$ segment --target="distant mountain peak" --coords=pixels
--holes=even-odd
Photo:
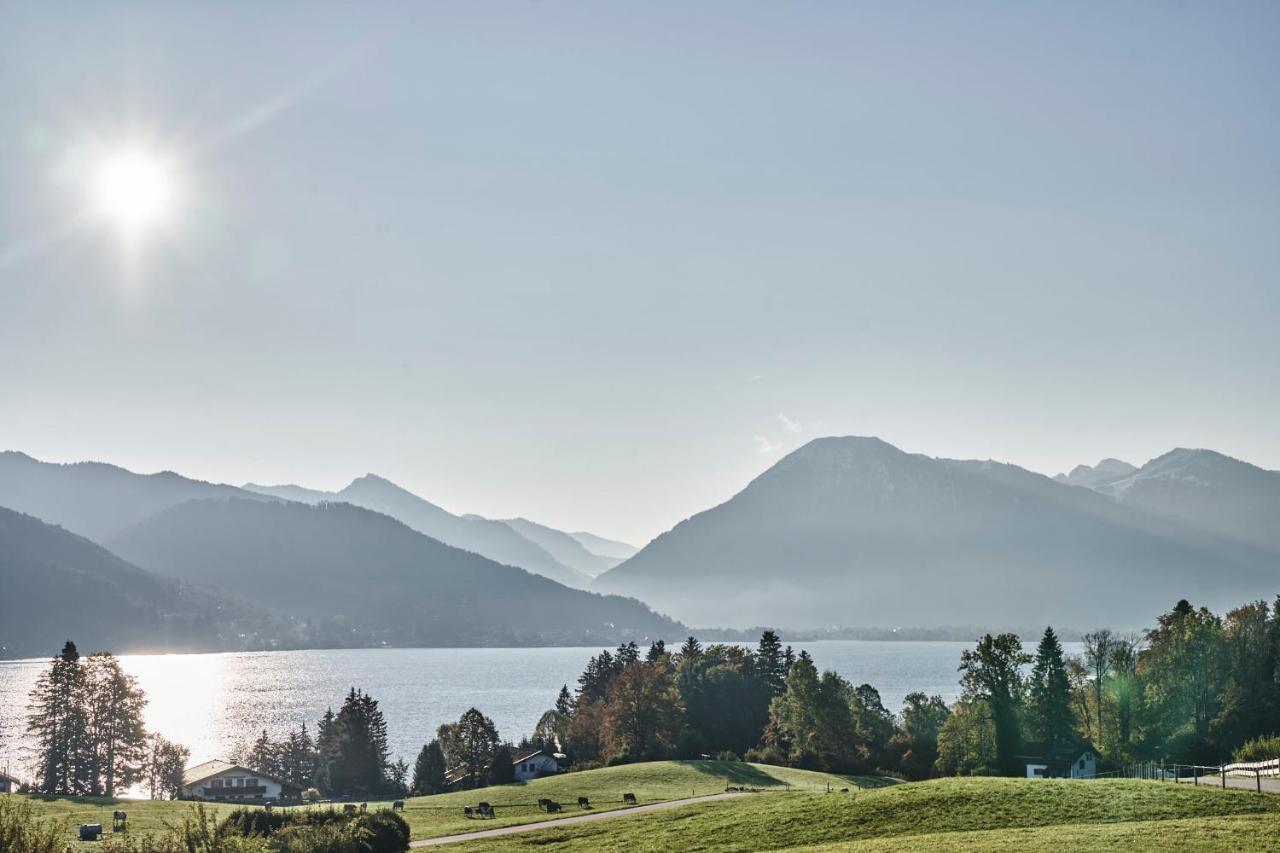
[[[1109,457],[1101,460],[1094,466],[1079,464],[1067,474],[1059,474],[1053,479],[1068,484],[1092,488],[1124,478],[1138,471],[1137,467],[1127,462],[1114,458]]]

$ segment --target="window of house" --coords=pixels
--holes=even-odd
[[[255,778],[247,778],[245,781],[245,785],[250,787],[254,787],[258,785],[258,780]]]
[[[210,787],[219,788],[223,787],[223,780],[219,778],[220,779],[215,779],[210,782]]]
[[[1085,759],[1083,756],[1079,761],[1079,769],[1084,769],[1085,765]]]

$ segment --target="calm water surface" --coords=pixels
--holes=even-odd
[[[174,655],[122,656],[122,666],[138,679],[149,700],[146,712],[147,727],[191,748],[193,763],[226,755],[231,745],[256,737],[264,728],[276,738],[306,722],[314,735],[314,723],[328,707],[336,709],[351,686],[361,688],[378,700],[388,722],[392,753],[410,762],[441,723],[455,720],[472,705],[493,719],[503,737],[516,741],[530,733],[543,711],[552,706],[562,683],[572,686],[596,648],[369,649]],[[796,645],[808,649],[819,669],[833,669],[852,682],[873,684],[891,711],[898,711],[906,694],[919,690],[952,701],[960,695],[956,670],[962,650],[971,644],[955,642],[818,641]],[[0,766],[23,767],[22,736],[27,696],[46,660],[0,662]],[[1080,652],[1080,644],[1066,643],[1063,648],[1072,655]]]

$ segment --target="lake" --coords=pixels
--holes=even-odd
[[[515,741],[529,734],[543,712],[552,706],[562,683],[573,687],[586,662],[599,648],[363,649],[241,653],[121,656],[122,667],[138,679],[149,700],[145,716],[148,728],[190,748],[193,763],[226,755],[231,745],[254,738],[264,729],[276,738],[306,722],[314,735],[315,722],[330,706],[336,710],[351,687],[361,688],[378,700],[388,723],[392,754],[412,763],[418,751],[441,723],[455,720],[472,705],[493,719],[503,737]],[[832,669],[855,684],[870,683],[878,689],[888,709],[897,712],[908,692],[939,694],[949,703],[959,696],[957,668],[962,650],[972,645],[958,642],[866,641],[816,641],[796,645],[809,651],[819,669]],[[0,661],[0,770],[8,762],[15,770],[23,766],[21,747],[27,695],[48,660]],[[1079,654],[1080,643],[1063,643],[1066,653]]]

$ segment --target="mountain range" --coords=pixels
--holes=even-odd
[[[377,645],[491,645],[604,644],[647,636],[677,638],[686,629],[633,600],[582,591],[590,576],[562,564],[504,522],[457,517],[383,479],[368,474],[334,495],[290,486],[250,489],[189,479],[173,472],[145,475],[103,463],[52,464],[7,451],[0,461],[0,657],[50,653],[72,636],[89,648],[191,650]],[[566,553],[597,570],[615,561],[592,555],[572,537],[539,525],[538,536],[567,539]],[[416,530],[423,527],[455,540],[459,548]]]
[[[335,493],[290,486],[227,486],[167,473],[141,475],[104,463],[49,464],[13,451],[0,457],[0,644],[5,654],[86,632],[117,648],[252,648],[383,644],[408,645],[608,643],[620,638],[679,637],[687,624],[733,628],[765,624],[792,628],[986,626],[1122,627],[1146,623],[1181,597],[1219,609],[1280,593],[1280,474],[1210,450],[1176,449],[1138,466],[1110,458],[1052,478],[1010,464],[912,455],[876,438],[832,437],[812,441],[778,461],[725,503],[688,518],[641,549],[586,533],[561,531],[523,518],[497,520],[451,513],[383,478],[366,474]]]
[[[1057,481],[1009,464],[941,459],[906,453],[877,438],[835,437],[814,440],[779,461],[727,502],[685,520],[594,582],[592,589],[635,596],[691,624],[736,626],[750,624],[819,625],[1130,625],[1145,622],[1182,597],[1221,608],[1280,593],[1280,538],[1271,523],[1280,518],[1280,475],[1208,450],[1175,450],[1133,470],[1108,462]]]

